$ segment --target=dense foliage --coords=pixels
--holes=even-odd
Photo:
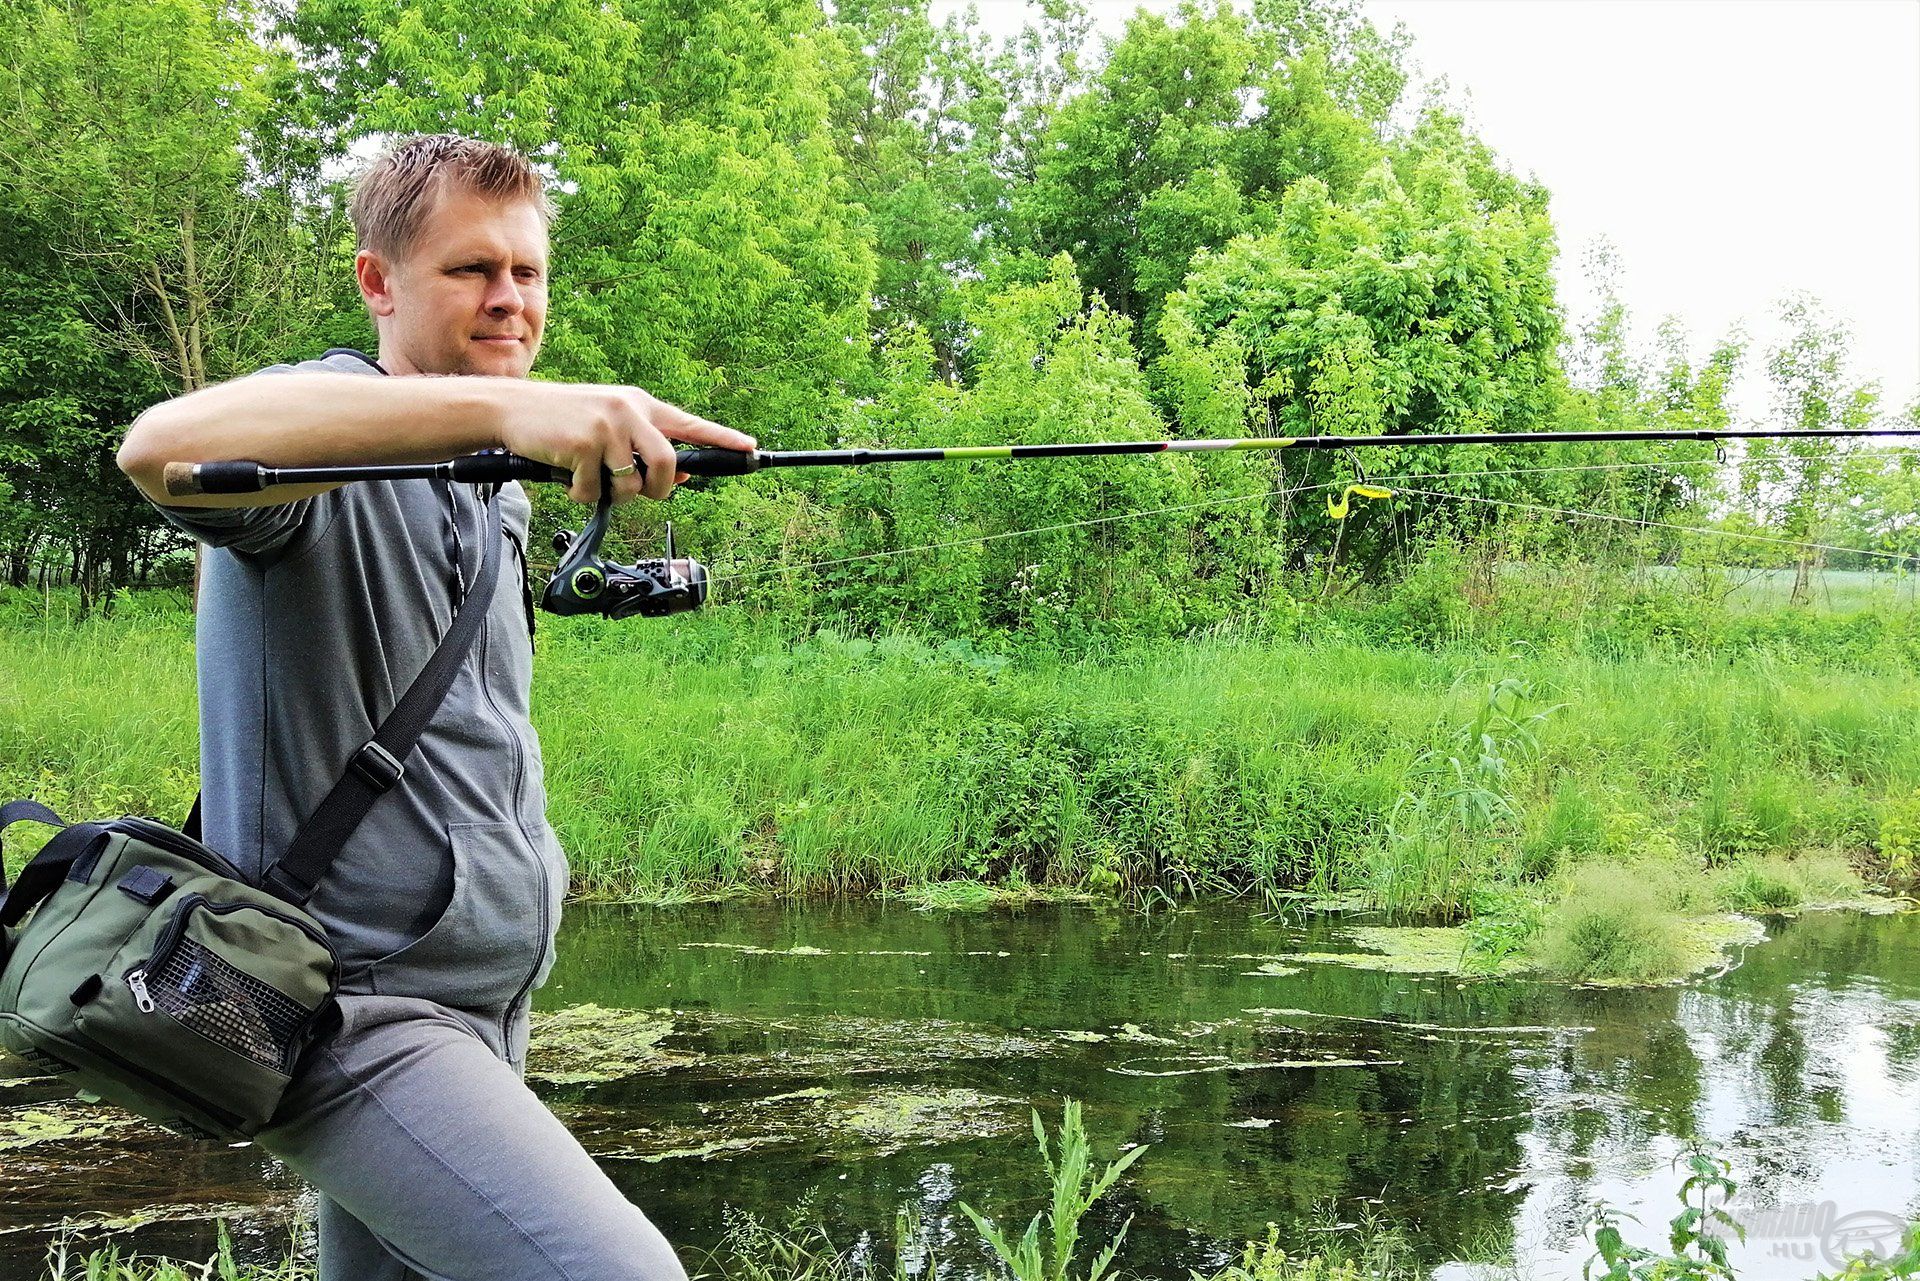
[[[951,880],[1098,892],[1351,892],[1395,910],[1498,922],[1587,869],[1633,863],[1646,904],[1581,893],[1572,899],[1621,917],[1826,897],[1854,865],[1904,884],[1920,823],[1920,747],[1910,729],[1920,712],[1920,626],[1911,583],[1849,575],[1854,596],[1817,610],[1778,608],[1793,575],[1782,569],[1773,600],[1717,571],[1596,573],[1587,560],[1501,572],[1448,551],[1424,559],[1411,586],[1351,592],[1296,613],[1178,643],[1134,642],[1081,662],[1035,640],[1010,653],[898,631],[872,639],[774,617],[751,627],[725,615],[689,616],[646,629],[595,619],[557,619],[543,629],[534,700],[554,818],[581,892],[616,896],[727,890],[896,892]],[[63,812],[183,814],[196,788],[191,621],[176,593],[132,593],[112,620],[42,613],[40,593],[0,593],[0,793],[37,796]],[[676,691],[671,733],[646,708],[659,689]],[[1550,932],[1576,970],[1594,959]]]
[[[1255,0],[1143,12],[1098,48],[1076,0],[1042,0],[1020,32],[996,41],[965,14],[936,25],[926,0],[726,0],[715,3],[305,0],[17,0],[0,15],[0,565],[13,586],[74,582],[88,604],[122,585],[179,580],[182,547],[115,472],[110,454],[133,415],[158,398],[371,336],[352,283],[343,197],[352,169],[384,140],[415,131],[460,131],[521,146],[548,174],[560,208],[546,377],[634,382],[782,447],[1402,430],[1442,432],[1727,423],[1729,382],[1748,354],[1734,337],[1696,363],[1676,331],[1653,354],[1629,351],[1617,293],[1585,324],[1566,317],[1554,291],[1557,245],[1546,190],[1510,172],[1440,97],[1411,101],[1408,37],[1376,29],[1352,0]],[[1757,449],[1717,471],[1700,448],[1410,451],[1289,461],[1158,458],[1013,468],[980,463],[871,476],[769,474],[678,498],[672,510],[738,602],[791,615],[830,613],[858,629],[918,625],[948,633],[1167,634],[1290,608],[1284,571],[1339,566],[1338,584],[1402,567],[1433,538],[1508,538],[1529,504],[1789,539],[1732,543],[1749,563],[1799,563],[1803,589],[1825,543],[1865,559],[1918,553],[1911,456],[1797,446]],[[1857,425],[1883,413],[1877,389],[1848,372],[1846,335],[1805,298],[1786,303],[1792,337],[1763,358],[1786,426]],[[1316,486],[1354,483],[1361,467],[1419,490],[1331,523]],[[1617,539],[1622,555],[1674,561],[1686,539]],[[662,511],[647,505],[622,512],[623,538],[652,539]],[[572,518],[558,490],[541,490],[543,525]],[[1533,523],[1519,552],[1552,551],[1555,531]]]

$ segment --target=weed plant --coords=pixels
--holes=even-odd
[[[1471,721],[1452,733],[1450,744],[1421,751],[1410,768],[1412,786],[1397,800],[1389,816],[1384,843],[1371,864],[1364,888],[1371,903],[1401,915],[1421,910],[1449,918],[1460,915],[1475,888],[1487,878],[1489,857],[1519,824],[1520,814],[1514,793],[1521,774],[1538,755],[1540,729],[1559,707],[1533,708],[1527,683],[1510,677],[1493,684]]]
[[[44,1281],[312,1281],[315,1272],[303,1256],[292,1250],[280,1260],[265,1265],[247,1265],[236,1262],[225,1222],[218,1224],[218,1242],[215,1255],[207,1261],[196,1263],[122,1253],[118,1247],[111,1245],[82,1253],[65,1238],[55,1242],[48,1252]]]
[[[725,1213],[725,1238],[692,1275],[729,1281],[936,1281],[952,1273],[925,1246],[922,1220],[911,1206],[896,1213],[890,1259],[865,1236],[853,1249],[839,1248],[815,1220],[815,1206],[803,1199],[783,1223],[771,1224],[735,1210]],[[1125,1226],[1098,1248],[1085,1273],[1074,1268],[1084,1215],[1147,1149],[1135,1146],[1096,1174],[1078,1104],[1067,1101],[1055,1147],[1035,1111],[1033,1128],[1050,1187],[1050,1201],[1015,1242],[977,1211],[961,1204],[1011,1281],[1123,1281],[1127,1274],[1109,1271],[1125,1236]],[[1677,1194],[1682,1209],[1669,1223],[1665,1250],[1630,1243],[1623,1224],[1632,1219],[1602,1202],[1594,1206],[1584,1226],[1594,1251],[1582,1271],[1583,1281],[1739,1281],[1728,1255],[1729,1241],[1746,1239],[1743,1226],[1727,1208],[1737,1188],[1729,1161],[1698,1145],[1683,1152],[1674,1164],[1686,1172]],[[1335,1228],[1314,1234],[1324,1245],[1313,1253],[1289,1252],[1272,1223],[1264,1240],[1247,1242],[1238,1260],[1214,1274],[1191,1273],[1191,1281],[1418,1281],[1427,1275],[1401,1231],[1361,1213],[1359,1225],[1347,1224],[1328,1206]],[[237,1263],[223,1222],[216,1257],[199,1264],[127,1255],[110,1246],[83,1254],[63,1240],[50,1249],[43,1281],[310,1281],[314,1272],[304,1257],[293,1253],[271,1264],[249,1267]],[[1823,1274],[1809,1281],[1893,1281],[1920,1276],[1920,1221],[1909,1225],[1894,1255],[1850,1257],[1836,1277]],[[1518,1277],[1510,1261],[1476,1262],[1477,1275]]]
[[[1576,979],[1611,978],[1641,980],[1662,978],[1685,970],[1688,957],[1683,922],[1648,881],[1623,864],[1596,863],[1575,871],[1563,897],[1542,930],[1536,952],[1548,970]]]
[[[1145,1146],[1135,1146],[1096,1173],[1077,1100],[1067,1100],[1058,1137],[1058,1157],[1054,1155],[1038,1110],[1032,1113],[1033,1130],[1052,1189],[1049,1205],[1031,1219],[1021,1237],[1014,1239],[965,1201],[959,1204],[1014,1281],[1067,1281],[1082,1275],[1086,1281],[1100,1281],[1109,1271],[1131,1223],[1130,1217],[1097,1253],[1083,1275],[1072,1271],[1081,1236],[1081,1222],[1088,1211],[1147,1150]]]

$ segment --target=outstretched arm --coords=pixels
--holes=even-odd
[[[161,506],[230,507],[284,504],[338,487],[330,484],[279,487],[242,495],[168,496],[162,479],[166,463],[246,459],[277,466],[435,461],[498,446],[572,471],[569,496],[585,504],[598,501],[601,469],[629,467],[639,454],[646,473],[615,477],[615,503],[641,495],[664,500],[680,477],[674,471],[673,441],[736,449],[755,448],[752,438],[681,410],[636,387],[538,382],[524,379],[469,376],[363,377],[319,372],[294,372],[233,380],[152,407],[136,420],[117,455],[120,467],[150,499]]]

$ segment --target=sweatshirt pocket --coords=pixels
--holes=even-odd
[[[531,976],[543,960],[551,930],[549,872],[516,823],[453,824],[448,827],[448,855],[452,860],[453,892],[445,910],[430,930],[412,943],[373,962],[367,973],[377,994],[418,997],[455,1008],[482,1011],[504,1007],[525,990]]]

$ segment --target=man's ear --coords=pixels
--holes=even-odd
[[[354,265],[357,281],[366,305],[374,317],[392,316],[395,308],[387,266],[376,254],[364,249],[357,252]]]

